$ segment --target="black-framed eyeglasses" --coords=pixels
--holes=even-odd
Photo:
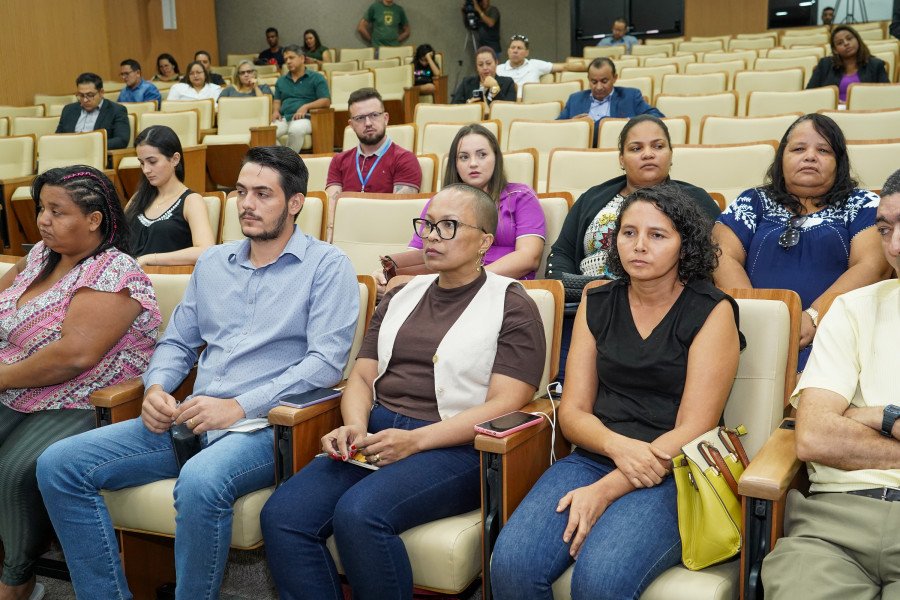
[[[375,121],[383,115],[384,115],[384,111],[376,111],[371,113],[350,117],[351,120],[358,124],[362,124],[369,120]]]
[[[460,226],[478,229],[484,233],[488,233],[483,228],[467,224],[457,220],[449,219],[445,219],[434,222],[421,218],[416,218],[412,221],[416,236],[422,239],[426,238],[431,232],[436,230],[439,238],[443,240],[453,240]]]
[[[808,218],[808,215],[798,215],[792,217],[788,222],[788,226],[779,237],[778,242],[781,247],[787,249],[795,246],[799,243],[800,235],[800,230]]]
[[[256,72],[255,70],[246,70],[242,71],[237,72],[239,73],[237,74],[242,75],[252,74]]]
[[[527,44],[529,43],[529,39],[526,35],[520,34],[513,34],[515,35],[511,36],[510,41],[521,41]]]

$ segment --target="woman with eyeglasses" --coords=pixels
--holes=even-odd
[[[476,123],[462,127],[455,136],[449,151],[443,181],[444,186],[456,183],[464,183],[485,191],[493,200],[499,215],[498,224],[494,242],[484,258],[486,269],[494,273],[517,279],[533,279],[542,257],[546,232],[544,214],[534,190],[528,185],[508,182],[504,169],[502,152],[495,136],[482,125]],[[423,241],[415,235],[408,246],[413,249],[422,249]]]
[[[473,510],[480,505],[479,457],[473,446],[474,426],[521,408],[531,399],[541,378],[546,350],[542,323],[535,304],[517,281],[485,271],[481,265],[494,240],[498,217],[493,198],[478,188],[458,183],[444,187],[432,200],[424,217],[415,220],[416,235],[422,238],[426,265],[437,274],[420,276],[388,292],[376,310],[341,399],[342,425],[322,437],[322,454],[279,487],[262,510],[261,521],[270,568],[281,598],[344,599],[339,575],[325,542],[332,534],[355,599],[413,598],[412,569],[400,533],[418,525]],[[348,462],[351,458],[363,462],[375,471]]]
[[[477,48],[475,57],[476,69],[476,74],[464,78],[459,84],[453,94],[451,100],[451,104],[459,104],[475,102],[484,102],[489,104],[495,100],[516,101],[516,84],[510,77],[497,76],[497,55],[494,50],[486,46]]]
[[[744,191],[722,214],[714,227],[713,236],[722,249],[722,256],[715,274],[716,284],[721,287],[790,289],[798,293],[805,311],[802,316],[798,370],[803,371],[815,334],[822,301],[830,294],[840,294],[884,279],[889,267],[880,249],[880,239],[874,226],[879,197],[871,191],[859,189],[851,175],[845,138],[837,124],[826,115],[808,114],[797,119],[787,130],[781,140],[763,186]]]
[[[187,67],[187,74],[183,81],[175,84],[170,89],[166,99],[170,101],[177,100],[197,100],[211,98],[216,102],[222,91],[222,88],[215,84],[211,83],[208,72],[205,66],[198,61],[193,61]]]
[[[236,83],[222,90],[220,97],[256,97],[266,95],[272,96],[273,93],[270,87],[264,83],[258,83],[258,77],[255,65],[250,60],[242,60],[238,65],[236,70],[237,78]]]

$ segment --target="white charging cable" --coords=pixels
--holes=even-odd
[[[562,390],[562,386],[557,380],[548,384],[546,389],[552,410],[552,417],[543,413],[535,413],[547,419],[551,428],[550,455],[550,464],[556,463],[555,446],[557,414],[556,402],[554,398],[554,393],[561,397]]]

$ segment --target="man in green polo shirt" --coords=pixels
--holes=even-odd
[[[272,121],[277,126],[276,135],[277,140],[287,133],[287,146],[298,152],[301,150],[305,136],[313,133],[309,113],[312,109],[329,107],[331,103],[329,90],[324,76],[317,72],[305,69],[303,50],[297,45],[284,46],[283,55],[285,64],[288,68],[288,73],[280,77],[275,84]]]
[[[358,25],[358,31],[362,37],[374,47],[387,46],[398,46],[410,36],[410,28],[404,9],[400,6],[395,4],[393,0],[376,0],[368,9]]]

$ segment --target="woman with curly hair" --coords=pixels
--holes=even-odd
[[[874,226],[879,197],[871,191],[858,189],[853,179],[844,135],[836,123],[825,115],[809,114],[797,119],[787,130],[781,140],[763,186],[744,191],[723,213],[714,227],[713,236],[722,249],[722,259],[715,273],[715,283],[721,287],[790,289],[798,293],[805,311],[802,315],[798,370],[803,371],[815,335],[821,303],[831,294],[842,293],[877,282],[889,273],[889,267],[880,249],[880,238]]]
[[[889,83],[888,76],[884,61],[872,56],[864,41],[853,27],[846,25],[839,25],[832,30],[830,41],[833,55],[821,59],[811,76],[806,89],[835,85],[839,87],[839,103],[846,103],[848,87],[854,83]]]
[[[492,588],[496,599],[552,599],[551,584],[574,562],[572,597],[638,598],[655,577],[681,560],[681,547],[671,460],[683,445],[719,423],[736,373],[741,345],[736,302],[711,283],[719,249],[711,240],[709,225],[693,200],[674,184],[639,189],[625,198],[617,218],[607,264],[616,281],[586,291],[576,314],[566,383],[559,411],[561,431],[578,449],[546,470],[501,531],[492,560]]]

